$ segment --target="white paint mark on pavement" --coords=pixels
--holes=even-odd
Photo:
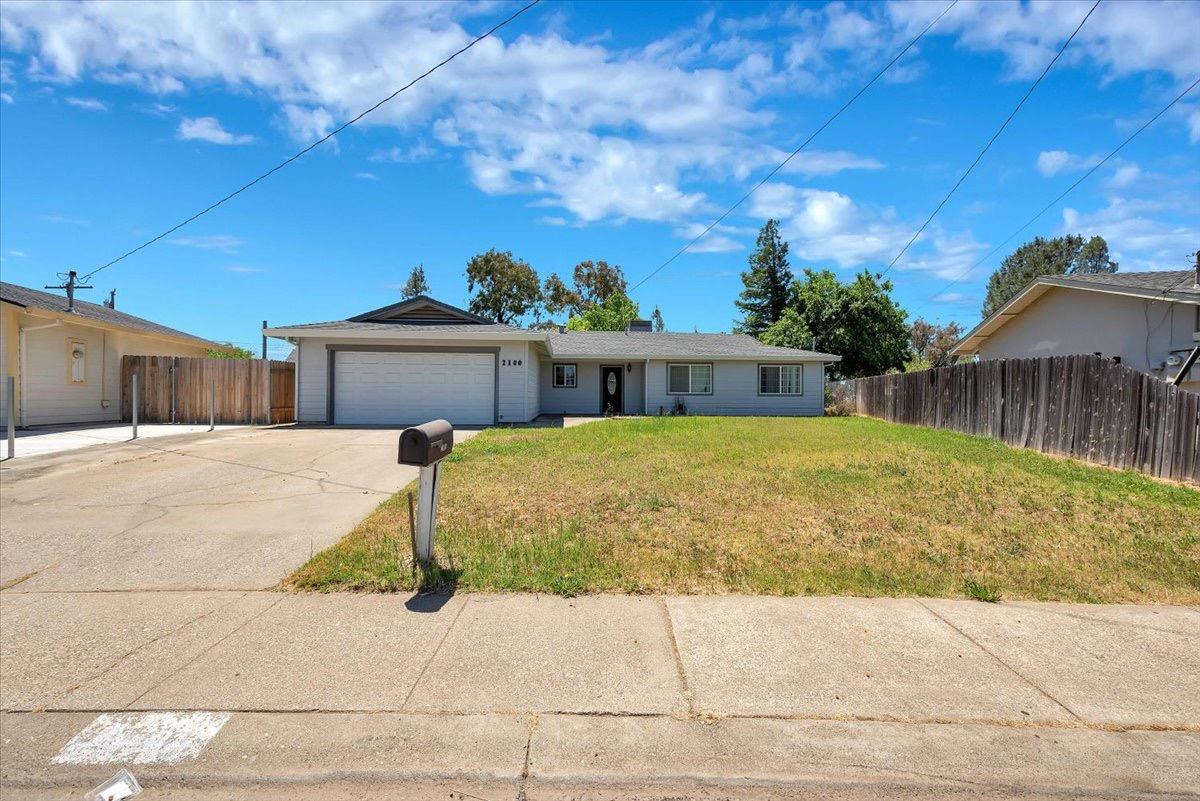
[[[230,718],[229,713],[191,712],[182,713],[164,712],[103,714],[69,741],[52,761],[57,764],[149,763],[173,763],[198,756],[206,745],[221,729]]]

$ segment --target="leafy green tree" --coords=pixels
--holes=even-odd
[[[964,333],[962,326],[953,321],[944,325],[929,322],[922,318],[918,318],[909,327],[910,347],[913,355],[904,368],[906,373],[954,363],[950,351]]]
[[[554,272],[543,283],[543,292],[545,307],[550,314],[566,313],[568,317],[580,315],[593,305],[602,303],[613,294],[627,294],[627,282],[619,265],[610,265],[604,260],[595,261],[585,260],[575,266],[572,277],[573,285],[569,286]]]
[[[469,306],[470,312],[504,324],[513,324],[532,314],[536,314],[541,304],[542,296],[538,278],[532,267],[523,260],[515,259],[509,251],[502,252],[492,249],[471,258],[467,265],[466,274],[469,292],[473,293]]]
[[[626,331],[631,321],[639,318],[639,309],[636,303],[630,299],[622,292],[612,294],[601,303],[591,305],[579,315],[572,316],[567,323],[567,329],[574,331]]]
[[[224,359],[250,359],[255,358],[255,353],[243,347],[236,346],[230,343],[221,343],[217,347],[209,348],[206,352],[207,358]]]
[[[1079,235],[1068,235],[1051,239],[1036,238],[1022,245],[1005,259],[989,279],[986,295],[981,314],[986,318],[1017,294],[1019,290],[1036,277],[1044,275],[1072,275],[1117,272],[1118,263],[1110,260],[1106,241],[1101,236],[1094,236],[1086,241]]]
[[[565,313],[569,316],[582,312],[584,305],[579,293],[569,286],[555,273],[551,273],[544,282],[542,290],[545,308],[550,315]]]
[[[651,321],[655,332],[665,332],[665,322],[660,309],[656,306],[653,311],[651,317]]]
[[[422,295],[428,295],[430,288],[426,278],[424,269],[422,264],[418,264],[412,270],[406,282],[401,289],[401,294],[402,298],[407,299]]]
[[[757,236],[755,250],[749,255],[749,269],[741,274],[744,288],[734,305],[744,315],[735,325],[735,332],[750,334],[757,337],[781,316],[788,303],[790,288],[793,278],[788,259],[789,245],[780,237],[778,220],[768,219]]]
[[[843,284],[831,271],[806,269],[803,276],[793,284],[793,306],[816,340],[816,350],[842,355],[842,361],[830,366],[829,372],[832,378],[849,378],[883,374],[889,370],[902,368],[909,358],[909,331],[905,321],[907,314],[891,297],[892,283],[882,280],[879,274],[863,271],[851,282]]]
[[[774,346],[804,349],[811,347],[812,343],[812,334],[807,325],[806,321],[794,307],[787,307],[782,315],[763,332],[759,338],[763,343]]]
[[[620,265],[610,265],[604,260],[595,261],[585,260],[576,265],[573,271],[574,288],[584,306],[602,303],[614,294],[627,295],[627,283]]]

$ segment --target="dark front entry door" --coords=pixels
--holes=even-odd
[[[622,367],[618,366],[613,367],[605,366],[601,368],[601,413],[606,414],[623,414],[623,395],[622,386],[623,376]]]

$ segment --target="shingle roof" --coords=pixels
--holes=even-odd
[[[1108,274],[1064,275],[1043,276],[1059,285],[1130,287],[1135,289],[1157,291],[1172,294],[1179,294],[1200,296],[1200,289],[1195,286],[1195,270],[1171,270],[1164,271],[1120,272]]]
[[[81,318],[104,323],[148,334],[191,340],[198,344],[213,345],[217,343],[136,316],[100,305],[77,299],[75,301],[73,314]],[[24,307],[64,313],[68,312],[67,297],[5,282],[0,282],[0,300]]]
[[[550,349],[554,357],[601,358],[760,358],[773,360],[792,359],[799,361],[840,361],[840,356],[808,350],[769,346],[746,334],[696,333],[569,331],[562,333],[550,333]]]
[[[400,322],[368,322],[349,320],[341,320],[291,325],[272,325],[271,329],[286,329],[291,330],[312,329],[358,331],[374,331],[399,333],[418,332],[438,333],[457,332],[484,333],[528,333],[527,329],[502,324],[458,323],[443,323],[419,324]]]

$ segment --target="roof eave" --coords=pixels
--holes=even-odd
[[[1010,320],[1018,315],[1051,288],[1071,289],[1140,298],[1200,305],[1200,294],[1193,294],[1178,290],[1157,290],[1145,288],[1105,284],[1075,280],[1063,280],[1057,277],[1042,276],[1032,280],[1007,302],[968,332],[950,351],[951,355],[974,355],[988,338]]]
[[[309,337],[330,338],[407,340],[424,339],[499,340],[548,341],[549,335],[544,332],[518,330],[498,332],[478,332],[466,330],[460,330],[440,332],[427,330],[417,331],[405,331],[399,328],[381,329],[355,329],[288,327],[263,328],[263,335],[278,338],[300,338]]]
[[[60,320],[74,325],[127,332],[134,335],[160,339],[201,347],[216,347],[222,344],[214,341],[188,335],[182,332],[175,334],[148,330],[107,320],[99,320],[63,310],[54,310],[13,303],[25,309],[24,313],[32,317]]]

